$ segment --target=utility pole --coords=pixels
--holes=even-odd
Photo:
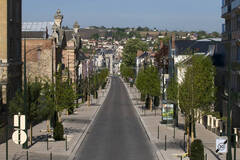
[[[27,120],[28,117],[27,116],[28,112],[27,107],[27,86],[26,71],[26,39],[24,39],[24,107],[25,119],[26,117],[25,122],[25,130],[24,130],[27,136],[27,140],[26,141],[23,145],[23,148],[26,149],[28,148],[28,131],[27,127],[28,128],[27,122],[28,118]]]

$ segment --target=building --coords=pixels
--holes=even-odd
[[[177,40],[171,43],[173,47],[172,46],[170,50],[172,54],[170,61],[170,67],[177,76],[178,83],[181,84],[185,77],[186,67],[182,64],[186,63],[191,59],[192,55],[201,55],[210,56],[212,60],[213,64],[216,68],[215,84],[217,89],[216,98],[216,102],[213,109],[214,112],[218,112],[222,118],[227,116],[227,102],[226,93],[228,81],[227,80],[226,55],[226,51],[223,42],[219,38],[209,39],[204,39],[195,41],[187,40]],[[227,127],[226,129],[227,124],[226,122],[216,118],[216,117],[209,115],[208,116],[204,115],[199,122],[200,123],[210,130],[214,132],[218,135],[220,135],[220,130],[225,133],[227,132]],[[238,118],[233,115],[233,120]],[[214,126],[211,124],[217,124]]]
[[[24,45],[26,45],[26,72],[28,80],[35,80],[36,77],[46,78],[50,80],[52,79],[53,75],[53,52],[53,39],[51,38],[50,37],[52,33],[51,29],[54,22],[30,22],[26,23],[22,23],[22,53],[24,53]],[[22,54],[22,59],[23,61],[24,57]],[[23,42],[25,41],[26,43]]]
[[[1,0],[0,3],[0,106],[0,122],[3,122],[2,118],[4,117],[3,114],[6,110],[10,100],[13,98],[17,90],[21,89],[22,81],[21,82],[22,73],[21,66],[22,68],[21,53],[21,31],[22,11],[21,13],[22,1],[20,0]],[[4,124],[0,124],[0,128],[5,125]]]
[[[33,22],[23,23],[22,42],[26,41],[26,53],[27,77],[29,80],[33,80],[37,77],[44,78],[50,80],[54,80],[54,76],[56,72],[61,70],[63,74],[62,75],[65,79],[69,77],[72,82],[77,82],[79,78],[79,65],[82,57],[80,52],[81,46],[81,37],[79,31],[80,27],[76,21],[74,24],[72,30],[66,30],[62,28],[63,15],[62,15],[60,10],[57,11],[54,17],[54,22]],[[22,49],[24,49],[24,43],[22,43]]]
[[[232,98],[233,96],[231,105],[232,109],[232,128],[240,128],[240,93],[239,95],[240,89],[240,36],[240,1],[238,0],[222,0],[222,18],[225,19],[225,24],[223,25],[223,29],[222,40],[225,46],[227,54],[226,55],[226,61],[228,65],[226,65],[226,69],[229,64],[231,70],[230,77],[226,75],[224,81],[230,83],[229,87],[227,86],[226,89],[226,94],[228,94],[228,90],[229,88],[230,87]],[[226,99],[225,104],[226,108],[228,103]]]

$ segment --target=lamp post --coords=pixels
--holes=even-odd
[[[27,114],[28,114],[27,111],[28,113],[27,108],[27,86],[26,71],[26,39],[24,39],[24,107],[25,119],[26,117],[25,122],[25,130],[24,130],[27,136],[27,140],[26,141],[23,145],[23,148],[26,149],[28,148],[28,136],[27,127],[28,129],[27,122],[27,117],[28,119]]]

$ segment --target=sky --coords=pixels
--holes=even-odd
[[[23,22],[31,22],[52,21],[57,8],[61,10],[64,16],[63,25],[72,26],[75,21],[78,21],[81,27],[94,26],[119,27],[131,27],[146,26],[152,28],[156,27],[157,29],[166,30],[176,30],[191,31],[204,30],[208,32],[216,31],[220,32],[223,21],[221,17],[221,0],[22,0],[23,4]]]

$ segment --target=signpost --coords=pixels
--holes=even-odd
[[[27,135],[25,131],[24,131],[26,128],[25,124],[26,119],[25,115],[21,115],[20,112],[18,115],[14,115],[14,130],[15,130],[12,136],[12,139],[15,144],[21,144],[21,145],[25,143],[27,140]]]
[[[227,137],[218,137],[216,140],[216,153],[227,153],[228,144],[228,140]]]
[[[163,104],[162,111],[162,121],[164,122],[173,121],[174,109],[174,104]]]

